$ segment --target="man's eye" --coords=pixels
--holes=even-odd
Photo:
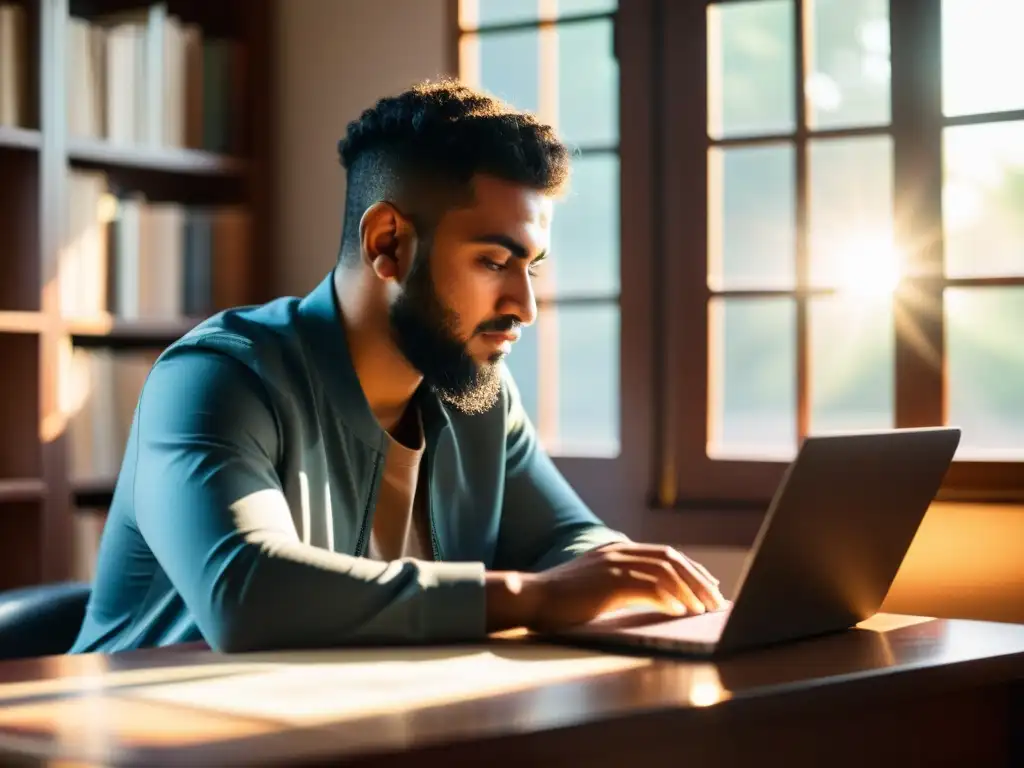
[[[528,270],[528,274],[532,277],[537,277],[543,266],[543,262],[534,262],[529,266]]]
[[[492,271],[497,272],[503,271],[505,269],[505,265],[488,259],[483,259],[483,263],[486,268]]]

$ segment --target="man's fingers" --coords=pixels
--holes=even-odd
[[[661,568],[665,579],[673,590],[674,596],[682,602],[690,613],[704,613],[707,609],[705,601],[696,593],[693,587],[671,563],[652,559],[651,562]]]
[[[664,559],[660,559],[656,557],[643,557],[618,553],[615,557],[616,564],[620,566],[619,571],[634,578],[638,572],[654,577],[659,587],[667,592],[690,612],[697,613],[704,613],[706,609],[703,601],[696,595],[691,587],[672,564]]]
[[[633,582],[624,589],[620,590],[616,601],[620,607],[632,607],[639,603],[671,615],[682,616],[688,613],[686,606],[673,595],[671,591],[665,588],[657,576],[635,569],[628,569],[627,573]]]
[[[724,598],[718,588],[719,582],[703,567],[673,548],[660,545],[629,544],[615,549],[616,556],[638,557],[648,559],[652,558],[664,562],[670,563],[687,587],[687,592],[695,595],[701,604],[701,609],[690,607],[695,612],[702,612],[706,610],[719,610],[725,606]]]
[[[716,583],[704,575],[690,560],[680,553],[671,549],[669,556],[676,567],[681,571],[680,575],[695,592],[702,601],[707,610],[718,610],[722,608],[723,598]]]
[[[720,585],[720,580],[714,577],[703,565],[684,553],[680,552],[683,557],[709,581],[715,585],[716,587]]]

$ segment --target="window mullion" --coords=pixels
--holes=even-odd
[[[658,178],[662,209],[658,224],[661,247],[656,250],[654,272],[660,289],[655,326],[660,335],[662,368],[658,381],[656,438],[660,457],[656,501],[663,507],[675,506],[681,495],[695,495],[691,487],[707,477],[709,323],[707,273],[708,233],[708,103],[708,56],[707,15],[704,2],[661,2],[661,92],[662,108],[659,141],[663,155]]]
[[[806,72],[810,39],[808,4],[801,0],[795,0],[794,29],[795,73],[795,112],[797,132],[795,159],[796,203],[796,252],[795,257],[796,283],[798,291],[809,286],[810,271],[810,257],[808,243],[808,209],[807,116],[805,90]],[[797,444],[808,434],[810,427],[810,343],[808,323],[808,297],[801,290],[796,297],[796,382]]]
[[[892,125],[894,148],[894,212],[897,240],[906,260],[903,284],[895,296],[895,424],[900,427],[930,426],[945,423],[944,360],[942,201],[941,4],[933,0],[901,0],[890,3]]]
[[[552,306],[539,313],[536,325],[539,361],[538,366],[538,430],[542,438],[550,444],[557,443],[556,437],[559,433],[559,402],[560,398],[559,353],[559,328],[557,307]],[[539,27],[538,102],[539,117],[557,130],[559,126],[559,58],[557,25]],[[557,296],[554,273],[546,269],[541,287],[548,295]],[[542,18],[553,18],[557,12],[556,4],[551,0],[541,0],[540,10]]]

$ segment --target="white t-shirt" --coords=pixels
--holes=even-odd
[[[426,488],[420,488],[420,472],[425,446],[421,419],[417,413],[418,440],[415,448],[410,448],[387,434],[388,445],[383,474],[378,492],[367,556],[376,560],[389,561],[407,557],[425,560],[433,560],[429,523],[424,498]]]

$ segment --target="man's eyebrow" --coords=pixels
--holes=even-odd
[[[528,259],[529,255],[528,250],[522,243],[507,235],[495,233],[496,234],[486,234],[471,238],[470,242],[481,244],[494,245],[508,250],[511,254],[520,259]],[[543,251],[537,255],[534,261],[539,261],[547,257],[547,251]]]

